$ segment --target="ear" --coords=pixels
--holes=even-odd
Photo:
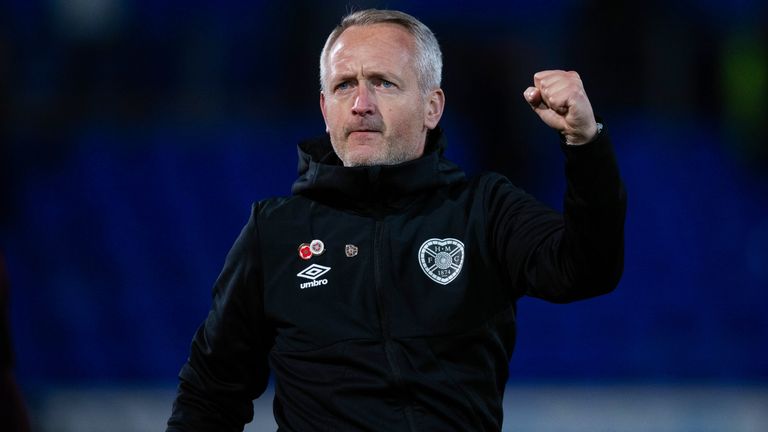
[[[325,104],[325,99],[324,94],[321,90],[320,94],[320,98],[319,103],[320,101],[320,107],[324,120],[326,128],[325,130],[327,134],[329,131],[327,118]]]
[[[442,89],[435,89],[427,96],[424,124],[427,129],[434,129],[437,125],[442,115],[445,104],[445,96]]]

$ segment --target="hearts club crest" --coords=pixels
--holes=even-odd
[[[464,245],[461,241],[452,238],[440,239],[433,238],[424,242],[419,249],[418,254],[418,258],[421,268],[428,277],[439,284],[446,285],[454,280],[459,274],[462,268],[464,257]]]

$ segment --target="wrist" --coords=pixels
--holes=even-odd
[[[583,138],[577,137],[569,137],[566,135],[563,136],[566,145],[576,146],[581,145],[587,144],[595,140],[601,133],[604,125],[600,122],[596,122],[593,131]]]

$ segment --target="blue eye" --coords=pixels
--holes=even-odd
[[[381,86],[384,88],[392,88],[396,86],[393,83],[386,80],[382,80],[381,82]]]
[[[350,83],[347,81],[341,83],[336,86],[336,90],[345,90],[349,88],[350,87]]]

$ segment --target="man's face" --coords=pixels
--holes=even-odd
[[[442,113],[444,98],[442,90],[436,89],[425,95],[419,87],[417,71],[414,62],[415,44],[413,37],[404,28],[395,24],[384,23],[365,26],[354,26],[345,30],[330,49],[326,66],[327,73],[320,99],[321,108],[334,150],[346,166],[369,165],[391,165],[418,158],[423,154],[427,131],[436,126]]]

